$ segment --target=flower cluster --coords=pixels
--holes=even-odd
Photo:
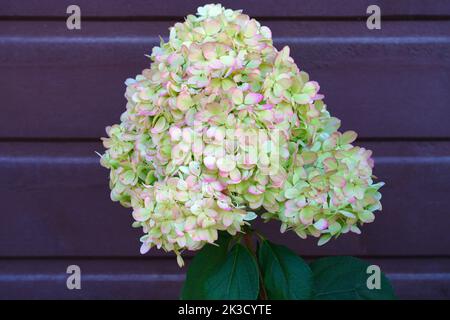
[[[151,66],[135,78],[126,80],[127,106],[120,123],[107,128],[108,138],[103,139],[106,151],[101,160],[102,165],[110,169],[111,199],[133,209],[134,225],[143,229],[141,253],[145,253],[153,246],[177,253],[179,264],[183,264],[180,254],[183,249],[196,250],[216,240],[220,229],[235,234],[256,215],[252,211],[265,211],[261,218],[281,220],[281,231],[291,229],[303,238],[309,235],[320,237],[319,244],[348,231],[359,233],[358,224],[374,221],[373,211],[381,209],[379,189],[382,184],[373,184],[371,151],[351,145],[356,137],[354,132],[339,133],[339,120],[330,116],[322,100],[318,83],[310,80],[308,74],[296,66],[287,47],[279,51],[273,46],[270,29],[244,14],[215,5],[207,5],[198,9],[197,15],[189,15],[184,22],[171,26],[169,41],[153,49]]]

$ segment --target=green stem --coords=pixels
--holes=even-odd
[[[257,261],[257,257],[255,248],[254,247],[252,239],[252,235],[254,231],[252,229],[248,228],[243,236],[244,243],[245,245]],[[266,289],[265,288],[261,271],[258,264],[258,268],[260,287],[260,295],[259,293],[260,300],[268,300],[267,295]],[[256,235],[260,236],[258,233]]]

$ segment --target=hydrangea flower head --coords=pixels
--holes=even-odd
[[[127,87],[125,95],[128,102],[120,123],[107,128],[107,138],[103,138],[106,151],[101,160],[102,165],[110,169],[111,199],[133,209],[134,226],[143,228],[141,254],[153,247],[175,252],[181,265],[180,253],[185,249],[197,250],[207,243],[215,243],[219,231],[225,231],[233,235],[241,231],[256,211],[265,220],[275,219],[281,221],[281,231],[292,230],[303,238],[309,236],[319,237],[319,244],[348,231],[359,233],[359,225],[374,221],[374,211],[381,209],[379,188],[382,184],[373,184],[371,151],[351,145],[357,136],[354,131],[339,132],[340,121],[329,114],[319,92],[319,85],[293,62],[288,46],[279,51],[273,46],[271,30],[241,12],[227,9],[218,4],[199,7],[196,15],[188,15],[184,23],[176,23],[170,30],[169,40],[152,49],[150,68],[126,82]]]

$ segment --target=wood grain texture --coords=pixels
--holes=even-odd
[[[448,104],[450,97],[450,22],[412,22],[407,25],[397,22],[386,22],[380,32],[368,31],[363,22],[340,22],[336,23],[271,21],[266,23],[272,28],[277,48],[290,45],[292,55],[301,68],[310,73],[311,78],[319,81],[330,111],[342,120],[344,129],[354,129],[363,137],[450,137],[450,128],[443,119],[450,115]],[[0,28],[0,71],[0,86],[5,93],[1,108],[9,116],[0,118],[0,137],[28,138],[35,137],[100,137],[105,126],[116,123],[124,109],[124,80],[149,66],[150,61],[144,57],[158,41],[158,34],[167,35],[167,28],[173,22],[117,22],[113,23],[97,22],[85,23],[81,32],[69,32],[61,22],[1,22]],[[417,114],[427,115],[420,118]]]
[[[351,16],[364,17],[368,6],[374,4],[380,6],[383,16],[409,16],[420,15],[435,16],[450,15],[450,6],[448,1],[442,0],[427,1],[415,0],[398,0],[394,1],[386,0],[305,0],[298,1],[286,0],[248,0],[244,1],[230,0],[219,1],[227,8],[243,9],[245,13],[255,17],[280,17],[284,18],[303,17],[347,17]],[[167,0],[163,1],[157,0],[110,0],[106,2],[99,0],[79,0],[75,3],[80,6],[84,17],[158,17],[162,18],[171,17],[183,17],[188,14],[196,13],[196,8],[209,2],[198,0],[189,1],[181,0]],[[34,17],[38,16],[49,17],[66,17],[66,8],[75,2],[68,0],[30,0],[26,1],[3,0],[0,9],[0,16],[9,17]]]
[[[184,279],[186,268],[180,269],[173,259],[95,259],[70,258],[66,259],[47,259],[43,260],[27,259],[14,259],[0,261],[0,299],[169,299],[178,300]],[[431,258],[427,259],[415,258],[378,258],[368,257],[368,261],[379,266],[383,272],[387,274],[393,284],[397,296],[402,299],[450,299],[450,258]],[[81,270],[81,290],[67,290],[66,283],[68,275],[66,271],[69,265],[78,265]],[[306,257],[307,262],[316,259]]]
[[[97,139],[104,134],[104,127],[117,122],[125,107],[124,80],[149,66],[150,61],[144,57],[159,41],[158,35],[167,38],[169,27],[206,2],[177,0],[76,0],[82,12],[82,30],[70,31],[66,29],[67,7],[73,0],[1,0],[0,6],[0,200],[3,205],[0,214],[0,299],[178,299],[186,269],[179,269],[172,255],[153,250],[145,256],[139,256],[139,238],[142,231],[131,228],[131,211],[109,200],[108,171],[101,167],[94,152],[104,150]],[[374,223],[364,226],[362,236],[345,235],[321,248],[317,247],[314,239],[302,240],[292,233],[280,235],[278,222],[256,224],[273,241],[283,243],[311,261],[323,255],[357,255],[379,265],[392,281],[398,296],[403,299],[450,299],[450,235],[448,231],[448,196],[450,192],[450,128],[447,122],[450,115],[450,1],[393,0],[222,0],[225,7],[240,8],[272,29],[276,48],[288,45],[297,64],[319,82],[329,110],[343,121],[343,129],[357,130],[363,139],[357,144],[373,149],[376,163],[374,174],[387,183],[383,190],[383,211],[378,213]],[[82,290],[66,290],[66,267],[75,263],[82,268]],[[372,4],[381,6],[382,29],[371,31],[366,28],[366,8]],[[186,252],[188,264],[194,253]]]
[[[108,171],[100,166],[94,150],[102,150],[101,144],[89,143],[0,143],[0,199],[5,206],[0,217],[0,256],[9,257],[69,256],[138,257],[139,239],[141,231],[131,228],[132,219],[130,210],[110,201],[108,185]],[[376,166],[374,173],[387,184],[383,189],[383,211],[377,214],[376,222],[364,226],[362,235],[345,235],[323,247],[317,247],[315,239],[301,240],[293,233],[279,234],[279,222],[259,223],[258,227],[273,240],[288,245],[302,255],[327,255],[432,256],[450,256],[450,235],[444,222],[448,220],[447,196],[450,192],[450,142],[421,143],[385,142],[365,142],[360,144],[374,150]],[[161,256],[166,254],[152,249],[149,256]]]

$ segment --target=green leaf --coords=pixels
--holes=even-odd
[[[231,244],[232,238],[228,233],[221,232],[216,245],[207,245],[201,250],[197,254],[190,264],[187,272],[187,276],[182,290],[181,299],[187,300],[226,299],[256,299],[259,292],[259,283],[257,263],[247,248],[237,243],[229,250]]]
[[[206,291],[208,299],[223,300],[253,300],[257,298],[259,291],[259,273],[256,261],[248,249],[240,244],[236,244],[229,253],[225,260],[213,275],[209,276],[206,282]]]
[[[267,293],[269,299],[291,299],[302,300],[311,298],[313,285],[312,273],[307,263],[296,254],[283,245],[277,245],[265,240],[262,243],[259,249],[259,262],[262,270],[264,283]]]
[[[321,300],[388,300],[395,299],[395,294],[389,281],[384,274],[380,271],[380,288],[368,289],[368,282],[373,283],[371,280],[377,274],[372,271],[368,272],[369,263],[357,258],[345,256],[340,257],[329,257],[316,260],[310,265],[314,278],[314,299]]]
[[[218,267],[226,260],[231,237],[228,233],[221,232],[217,241],[218,246],[209,244],[204,246],[196,255],[190,264],[187,273],[185,282],[182,290],[181,299],[187,300],[190,299],[195,300],[208,299],[206,288],[206,280],[213,275]]]

